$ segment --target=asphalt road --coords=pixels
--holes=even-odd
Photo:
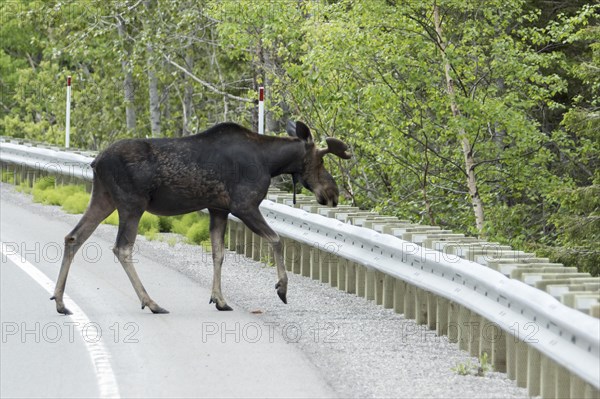
[[[151,241],[139,236],[134,255],[137,270],[152,299],[172,313],[156,315],[142,309],[124,271],[111,252],[117,228],[102,224],[77,255],[67,282],[65,301],[73,316],[56,314],[54,302],[49,300],[59,271],[64,237],[82,216],[65,214],[60,208],[31,203],[31,197],[15,191],[12,186],[0,183],[0,318],[2,330],[0,353],[0,397],[230,397],[457,398],[519,399],[528,397],[526,390],[518,387],[502,373],[489,371],[482,377],[457,373],[458,365],[476,370],[479,362],[445,338],[388,309],[310,278],[289,274],[288,305],[281,303],[275,292],[276,273],[274,268],[227,251],[223,271],[223,293],[234,312],[219,312],[209,303],[212,268],[210,255],[193,245],[173,241],[171,236]]]
[[[73,317],[56,314],[54,302],[49,300],[60,266],[63,236],[74,226],[56,214],[37,214],[3,198],[0,202],[0,240],[3,244],[1,258],[1,319],[2,331],[0,375],[2,397],[87,397],[110,396],[139,397],[331,397],[336,395],[302,352],[274,333],[274,327],[247,311],[221,312],[206,304],[211,292],[175,270],[163,266],[143,254],[136,254],[138,272],[154,300],[173,313],[166,315],[155,315],[140,309],[133,288],[111,250],[113,243],[94,235],[75,258],[67,284],[67,293],[75,304]]]

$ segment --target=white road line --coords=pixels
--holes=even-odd
[[[101,340],[91,340],[83,338],[83,340],[93,365],[101,398],[115,398],[120,397],[118,386],[115,375],[110,362],[111,356]],[[54,293],[54,283],[43,273],[17,252],[14,247],[0,241],[0,253],[3,259],[8,259],[19,267],[52,296]],[[74,313],[69,316],[75,324],[75,328],[85,337],[82,327],[91,325],[91,321],[83,311],[69,296],[65,294],[64,299],[66,306]]]

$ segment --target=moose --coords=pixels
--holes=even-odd
[[[210,303],[214,303],[219,311],[233,310],[225,301],[221,288],[221,271],[224,255],[224,238],[229,213],[236,216],[249,228],[271,244],[277,269],[278,281],[275,286],[279,298],[286,304],[288,280],[283,260],[282,247],[278,234],[271,229],[259,211],[259,205],[266,196],[272,177],[291,173],[294,183],[299,182],[313,193],[320,204],[335,207],[339,197],[339,191],[335,181],[324,166],[324,157],[328,152],[346,160],[352,157],[343,141],[330,137],[326,138],[327,148],[317,148],[310,130],[304,123],[289,121],[286,128],[289,137],[260,135],[234,123],[220,123],[197,135],[176,138],[127,139],[115,142],[100,153],[92,163],[93,181],[90,203],[80,221],[65,238],[65,249],[55,290],[51,300],[55,300],[57,312],[67,315],[72,313],[65,307],[63,299],[68,273],[75,254],[102,221],[116,209],[120,218],[114,252],[133,286],[143,309],[147,306],[154,313],[169,313],[152,300],[142,284],[132,261],[132,252],[140,219],[145,211],[157,215],[169,216],[207,209],[210,216],[209,227],[214,271]]]

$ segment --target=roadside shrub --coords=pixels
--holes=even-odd
[[[79,214],[83,213],[86,209],[88,205],[90,197],[88,193],[79,191],[81,192],[75,192],[64,199],[62,203],[62,209],[68,213],[75,214]]]
[[[14,184],[15,181],[14,176],[14,172],[6,170],[2,172],[2,175],[0,180],[5,183]]]
[[[209,231],[209,217],[204,217],[190,227],[187,232],[186,237],[189,243],[200,244],[205,241],[209,239],[210,236]]]
[[[152,230],[158,233],[159,229],[159,217],[155,215],[145,212],[142,216],[139,223],[138,228],[138,233],[143,234],[147,232]]]
[[[162,232],[171,232],[173,224],[173,219],[172,217],[164,216],[159,216],[159,231]]]
[[[173,218],[171,232],[179,234],[186,236],[188,231],[192,225],[200,220],[200,216],[197,212],[193,212],[184,215],[175,217]]]

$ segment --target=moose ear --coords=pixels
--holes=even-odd
[[[348,150],[349,148],[347,144],[340,140],[332,137],[327,137],[326,141],[328,148],[320,151],[324,154],[330,153],[335,155],[343,159],[350,159],[352,155]]]
[[[286,128],[287,134],[293,137],[297,137],[304,141],[309,142],[313,141],[311,132],[309,128],[303,123],[299,121],[297,122],[292,121],[288,121]]]

